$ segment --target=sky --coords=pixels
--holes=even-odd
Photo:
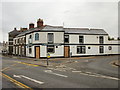
[[[101,28],[105,30],[111,37],[118,37],[118,0],[76,0],[34,0],[17,0],[19,1],[11,0],[2,0],[0,4],[0,13],[1,11],[0,18],[0,42],[9,40],[8,39],[8,32],[12,31],[14,28],[15,26],[18,30],[21,27],[27,27],[27,29],[30,22],[34,23],[36,27],[36,23],[38,18],[42,18],[44,20],[44,24],[46,25],[61,26],[67,27],[84,28]]]

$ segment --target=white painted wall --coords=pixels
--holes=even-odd
[[[86,53],[84,54],[77,54],[77,46],[84,46],[82,45],[70,45],[70,52],[72,52],[72,56],[76,56],[85,55],[98,55],[99,53],[99,46],[92,45],[86,46],[85,45],[86,49]],[[90,47],[90,49],[87,48]]]
[[[99,36],[103,36],[104,38],[104,44],[107,43],[108,43],[108,36],[106,35],[81,35],[82,36],[84,37],[84,44],[99,44]],[[79,37],[80,35],[76,34],[69,34],[69,43],[72,44],[79,44]],[[68,35],[68,34],[67,33],[67,35]]]
[[[64,43],[64,32],[54,32],[54,43]]]
[[[47,50],[46,46],[44,46],[40,45],[40,57],[46,57],[46,55],[47,53],[46,54]]]
[[[69,43],[72,44],[79,44],[79,35],[75,34],[77,35],[73,34],[69,34]]]
[[[99,44],[99,35],[84,35],[84,43],[87,44]]]
[[[59,45],[57,49],[55,45],[55,53],[50,53],[50,56],[53,57],[59,57],[64,56],[64,46],[62,44],[60,47]]]
[[[35,53],[34,49],[34,46],[31,46],[32,50],[31,54],[29,53],[29,49],[26,45],[26,56],[29,57],[34,57],[34,51]]]
[[[33,43],[47,43],[48,39],[47,41],[47,37],[48,33],[53,33],[54,35],[54,43],[64,43],[64,32],[35,32],[31,35],[33,35]],[[35,41],[35,34],[38,33],[39,33],[39,40]],[[28,34],[26,39],[28,41],[27,39],[29,38],[28,35],[29,36]]]
[[[57,57],[64,56],[64,46],[62,45],[63,46],[58,46],[58,47],[57,49],[55,45],[55,53],[50,53],[50,56],[53,57]],[[45,46],[39,45],[40,47],[40,57],[47,57],[47,46]],[[33,53],[29,54],[29,48],[26,48],[26,55],[29,57],[35,57],[35,46],[32,46],[32,52]],[[37,46],[38,46],[38,45],[37,45]]]

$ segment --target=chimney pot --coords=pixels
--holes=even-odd
[[[43,26],[43,19],[40,19],[40,17],[37,21],[37,27],[39,28]]]
[[[34,23],[30,23],[29,25],[29,29],[34,28]]]

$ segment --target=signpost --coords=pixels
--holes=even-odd
[[[72,52],[70,52],[70,62],[71,60]]]
[[[51,54],[47,53],[47,67],[49,65],[48,61],[50,57],[50,55]]]

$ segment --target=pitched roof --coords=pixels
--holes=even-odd
[[[14,31],[9,32],[9,35],[13,37],[14,37],[19,34],[22,33],[16,30],[12,30]]]
[[[16,37],[22,36],[33,32],[40,31],[54,31],[52,32],[57,31],[65,31],[65,33],[71,33],[84,34],[94,34],[92,35],[96,34],[100,35],[98,34],[107,35],[107,33],[102,29],[96,29],[82,28],[64,28],[61,26],[56,26],[44,25],[43,27],[39,28],[36,27],[36,28],[29,29],[23,32],[22,32],[18,35]]]
[[[107,33],[102,29],[96,29],[82,28],[63,28],[65,29],[65,33],[73,33],[86,34],[100,34],[107,35]]]
[[[22,36],[26,34],[38,31],[64,31],[62,26],[56,26],[44,25],[43,27],[39,28],[36,27],[36,28],[29,29],[16,36],[17,37]]]

